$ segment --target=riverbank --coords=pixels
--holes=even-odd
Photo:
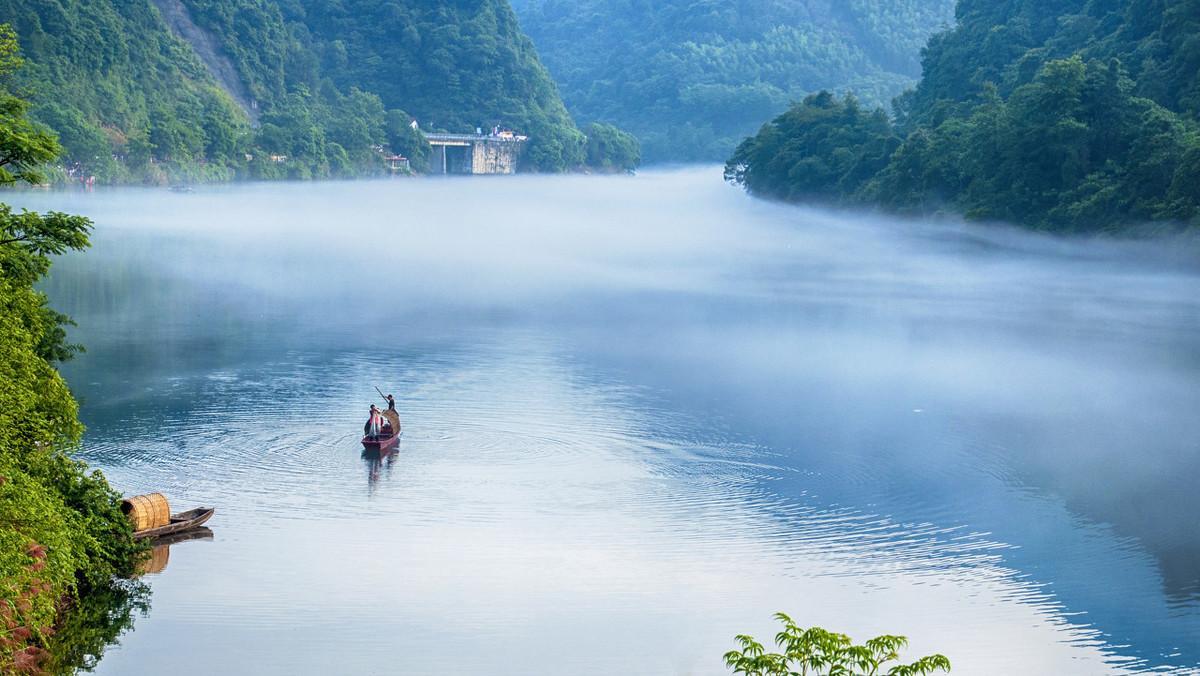
[[[119,495],[99,473],[72,457],[83,435],[77,403],[54,364],[72,357],[81,347],[66,342],[64,327],[71,320],[50,308],[46,296],[34,287],[50,270],[49,254],[87,247],[88,220],[64,215],[13,214],[7,205],[0,205],[0,673],[37,673],[52,656],[48,649],[64,609],[86,601],[89,595],[110,589],[115,578],[132,575],[142,549],[133,539],[131,526],[119,509]]]
[[[115,577],[132,575],[140,550],[118,505],[119,496],[99,472],[89,472],[87,466],[69,456],[84,431],[77,417],[77,406],[61,376],[48,362],[37,355],[36,346],[47,338],[21,326],[22,320],[38,320],[22,311],[37,308],[34,292],[0,284],[0,303],[5,311],[0,330],[0,450],[0,673],[37,672],[36,667],[51,656],[47,649],[65,610],[94,593],[107,591]]]

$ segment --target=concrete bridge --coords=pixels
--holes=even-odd
[[[528,138],[505,131],[492,134],[425,133],[433,151],[430,164],[432,173],[453,174],[511,174],[516,172],[521,152]]]

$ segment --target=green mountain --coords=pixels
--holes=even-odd
[[[927,213],[948,209],[979,219],[1008,221],[1056,231],[1089,232],[1119,229],[1141,222],[1200,225],[1200,0],[1057,0],[1051,3],[1008,3],[995,0],[960,0],[956,28],[933,37],[925,51],[923,77],[916,88],[895,100],[895,119],[829,95],[810,97],[767,125],[740,146],[726,165],[726,176],[757,194],[784,199],[879,205],[902,212]]]
[[[58,132],[74,170],[106,180],[255,177],[311,177],[359,174],[382,169],[379,147],[388,145],[419,160],[425,143],[408,125],[415,117],[426,130],[467,131],[499,124],[531,136],[524,166],[549,172],[571,168],[585,161],[585,143],[505,0],[388,0],[0,0],[0,21],[14,25],[29,65],[12,86],[32,96],[34,117]]]
[[[221,168],[211,170],[219,175],[235,164],[238,149],[249,132],[248,119],[226,95],[186,43],[172,35],[149,0],[83,2],[79,0],[1,0],[0,23],[9,23],[16,29],[27,64],[8,85],[30,93],[34,103],[33,117],[57,131],[72,163],[82,163],[81,170],[116,179],[132,172],[150,171],[151,160],[187,165],[204,158]]]
[[[807,93],[826,88],[853,91],[866,100],[884,103],[911,85],[919,73],[919,52],[929,35],[952,21],[953,0],[753,0],[514,0],[514,8],[562,90],[567,105],[578,120],[613,123],[638,135],[648,161],[724,159],[742,137]]]
[[[583,162],[582,136],[576,129],[530,40],[523,34],[506,0],[451,0],[442,2],[358,0],[283,3],[290,20],[307,28],[320,63],[336,85],[345,90],[356,88],[377,93],[388,108],[404,108],[425,125],[457,132],[500,125],[510,125],[532,137],[527,157],[541,170],[562,170]]]

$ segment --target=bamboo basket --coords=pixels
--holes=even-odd
[[[381,413],[390,423],[394,434],[398,434],[401,430],[398,412],[384,409]]]
[[[135,531],[141,531],[166,525],[170,522],[170,509],[167,499],[160,493],[153,493],[145,495],[133,496],[122,501],[121,510],[130,520]]]

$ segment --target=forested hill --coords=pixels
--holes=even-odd
[[[436,2],[421,1],[342,0],[281,3],[291,20],[306,27],[323,69],[338,87],[348,91],[354,88],[376,92],[388,108],[403,108],[427,124],[453,131],[467,131],[496,124],[512,126],[532,137],[527,157],[542,169],[563,169],[582,162],[582,135],[577,132],[556,88],[529,39],[524,35],[507,0],[455,0]]]
[[[107,180],[358,175],[381,167],[380,146],[420,158],[423,142],[408,126],[414,117],[427,129],[467,131],[499,124],[532,136],[526,167],[552,171],[574,167],[584,161],[585,144],[506,0],[341,0],[0,0],[0,21],[16,28],[28,66],[11,86],[32,96],[34,117],[59,133],[71,168]]]
[[[884,103],[912,84],[919,72],[919,52],[930,34],[951,23],[953,0],[514,0],[514,6],[577,120],[614,123],[637,134],[647,160],[716,160],[725,158],[741,138],[809,92],[825,88],[853,91],[866,100]]]
[[[895,119],[829,95],[811,97],[763,127],[756,136],[743,142],[726,166],[727,176],[758,194],[786,199],[881,205],[899,211],[923,213],[949,209],[977,219],[1010,221],[1058,231],[1091,232],[1123,228],[1139,222],[1200,225],[1200,0],[1059,0],[1049,3],[1013,3],[994,0],[960,0],[957,27],[932,38],[924,54],[922,79],[915,89],[896,100]]]

